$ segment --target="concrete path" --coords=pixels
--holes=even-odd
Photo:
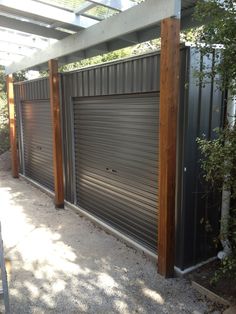
[[[155,264],[144,255],[136,251],[105,232],[86,219],[81,217],[70,209],[56,211],[49,197],[23,180],[12,179],[9,173],[0,171],[0,217],[2,224],[4,242],[6,255],[11,259],[10,300],[12,313],[22,314],[27,313],[113,313],[117,314],[136,313],[148,314],[157,313],[211,313],[212,304],[205,301],[193,290],[188,282],[182,279],[165,280],[157,274]]]

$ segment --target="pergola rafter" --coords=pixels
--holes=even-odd
[[[8,29],[16,30],[30,34],[31,34],[48,38],[58,39],[59,40],[69,35],[68,33],[64,32],[44,26],[24,20],[19,20],[21,19],[14,18],[7,16],[5,16],[1,14],[0,19],[0,27],[10,28]]]
[[[9,0],[0,0],[0,11],[7,13],[13,14],[27,18],[33,19],[51,24],[54,23],[60,23],[68,27],[73,30],[77,30],[88,27],[95,24],[97,21],[93,19],[85,17],[81,15],[76,15],[75,13],[46,4],[30,0],[21,1]]]
[[[154,26],[159,24],[162,19],[170,17],[178,17],[180,13],[180,0],[178,8],[175,0],[169,0],[169,5],[166,6],[166,0],[159,0],[158,10],[156,10],[156,0],[149,0],[121,13],[104,20],[99,23],[63,39],[48,47],[44,54],[39,53],[35,53],[30,61],[28,58],[22,59],[21,64],[13,64],[5,70],[9,73],[18,71],[24,68],[32,68],[37,65],[45,64],[47,67],[47,61],[54,58],[58,58],[59,60],[65,56],[74,54],[96,46],[102,43],[108,43],[113,40],[123,36],[126,36],[133,32]],[[139,19],[133,18],[139,15]],[[123,46],[129,46],[127,42]]]
[[[134,6],[135,4],[134,2],[127,0],[92,0],[88,0],[88,2],[90,2],[96,5],[100,5],[108,8],[116,10],[121,12],[126,10]]]

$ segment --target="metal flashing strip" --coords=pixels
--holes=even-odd
[[[93,215],[87,212],[87,211],[80,207],[65,201],[65,205],[70,208],[80,213],[84,216],[98,225],[104,230],[108,231],[108,232],[132,247],[133,248],[138,250],[144,253],[152,260],[156,262],[158,258],[157,254],[154,253],[138,243],[129,237],[123,234],[117,230],[101,220],[97,218]]]
[[[42,192],[47,194],[49,197],[53,198],[54,196],[54,192],[53,192],[47,188],[38,183],[37,182],[22,174],[19,174],[19,177],[26,181],[30,183],[35,187],[42,191]]]
[[[183,270],[182,270],[179,268],[175,266],[175,274],[180,277],[182,277],[202,266],[213,261],[217,259],[217,257],[215,256],[213,257],[212,257],[193,266],[191,266]]]

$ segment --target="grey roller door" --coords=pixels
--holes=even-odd
[[[50,107],[49,101],[29,101],[21,103],[21,110],[23,153],[23,170],[25,175],[43,185],[51,190],[54,190],[53,167],[52,125]]]
[[[76,190],[77,204],[139,242],[151,249],[156,251],[157,243],[157,196],[158,174],[158,134],[159,94],[138,94],[132,95],[89,97],[74,99],[74,139]]]

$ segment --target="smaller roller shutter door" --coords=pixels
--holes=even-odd
[[[23,145],[24,167],[24,174],[30,178],[51,190],[54,190],[53,167],[53,154],[52,131],[52,126],[50,106],[49,101],[29,101],[21,103],[21,112]]]
[[[144,245],[150,249],[156,251],[157,245],[157,202],[158,164],[157,160],[158,144],[158,134],[159,94],[140,94],[136,95],[109,96],[80,98],[74,100],[75,160],[76,190],[77,202],[80,206]]]

